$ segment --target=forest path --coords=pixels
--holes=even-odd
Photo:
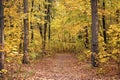
[[[29,68],[29,67],[27,68],[29,73],[32,75],[30,76],[29,74],[29,77],[24,80],[100,80],[94,77],[96,76],[95,73],[95,69],[91,69],[91,67],[90,63],[84,63],[78,64],[78,61],[73,54],[64,53],[62,54],[56,54],[54,57],[44,58],[41,60],[40,60],[33,65],[31,65],[33,66]],[[101,80],[108,80],[104,78],[105,79],[100,79]]]

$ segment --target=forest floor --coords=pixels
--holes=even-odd
[[[44,58],[40,60],[36,61],[37,62],[29,66],[25,66],[26,73],[26,77],[25,80],[120,80],[117,76],[113,75],[115,74],[113,72],[112,75],[108,73],[108,75],[106,75],[98,74],[100,70],[98,72],[98,68],[92,68],[90,64],[90,62],[85,62],[79,63],[77,59],[73,54],[64,53],[62,54],[55,54],[55,56],[54,57]],[[101,72],[103,72],[102,69]]]

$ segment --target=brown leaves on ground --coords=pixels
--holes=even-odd
[[[97,68],[92,68],[90,64],[90,62],[86,62],[80,63],[78,65],[78,60],[75,58],[73,54],[69,54],[65,53],[67,54],[57,54],[53,57],[46,58],[39,60],[35,63],[30,66],[30,65],[25,67],[25,73],[27,74],[23,74],[27,76],[25,76],[25,80],[120,80],[114,76],[116,75],[111,76],[109,75],[98,75],[99,71],[104,72],[104,70]]]

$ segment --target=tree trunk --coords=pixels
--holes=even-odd
[[[26,18],[24,18],[24,35],[23,48],[23,54],[24,52],[23,59],[23,64],[28,64],[29,63],[28,52],[28,41],[29,37],[28,39],[29,31],[28,18],[28,14],[27,16],[28,10],[28,0],[23,0],[24,6],[24,14],[26,14]]]
[[[48,19],[48,13],[47,15],[48,11],[48,9],[47,11],[48,7],[46,3],[44,4],[46,5],[44,5],[46,10],[45,11],[46,16],[44,16],[45,24],[44,22],[44,26],[43,39],[43,47],[42,45],[43,54],[46,54],[45,50],[46,44],[46,36],[48,21],[47,23]],[[49,1],[45,0],[45,2],[47,2]]]
[[[39,32],[42,39],[43,42],[43,28],[41,27],[43,27],[42,23],[37,23],[39,28]],[[39,6],[39,11],[41,11],[41,7],[40,9],[41,6],[39,4],[38,8]],[[41,20],[43,20],[43,17],[40,17]]]
[[[105,16],[104,12],[102,14],[102,19],[103,29],[103,33],[104,43],[107,43],[106,34],[106,27]],[[104,10],[105,12],[105,1],[103,0],[103,4],[102,8],[103,6],[103,12]]]
[[[120,12],[120,10],[118,8],[116,11],[116,23],[119,24]]]
[[[21,53],[23,49],[23,32],[21,32],[20,39],[19,49],[19,53]]]
[[[47,30],[45,28],[47,27],[47,24],[42,25],[42,23],[38,23],[39,28],[39,32],[42,39],[42,53],[43,55],[46,54],[45,51],[45,46],[46,42],[45,44],[46,36],[45,38],[46,33],[47,32],[43,30]],[[40,17],[41,20],[47,20],[45,19],[46,17],[47,16],[43,17]],[[38,7],[40,11],[41,11],[41,10],[40,6],[41,8],[40,4],[39,7]],[[45,4],[45,8],[46,10],[46,6]],[[45,25],[46,27],[44,27]],[[46,14],[46,11],[45,12]],[[45,21],[45,23],[46,23],[46,22]]]
[[[39,32],[42,39],[43,39],[43,33],[42,24],[38,24],[39,28]]]
[[[33,41],[34,37],[34,33],[33,28],[34,30],[33,25],[32,21],[33,23],[33,19],[30,23],[31,31],[31,44]],[[31,14],[33,12],[34,0],[32,0],[32,5]],[[32,15],[31,17],[33,17]]]
[[[42,50],[43,48],[43,54],[46,54],[45,50],[46,44],[46,38],[47,26],[47,22],[45,22],[44,27],[44,32],[43,41],[43,45]],[[46,21],[46,18],[45,19]]]
[[[4,70],[4,50],[3,52],[4,44],[4,13],[3,0],[0,0],[0,72],[3,68]],[[2,73],[0,73],[0,78],[3,78],[4,77]]]
[[[119,22],[120,10],[118,8],[116,11],[116,23],[119,24]],[[117,53],[118,55],[117,54],[118,58],[117,66],[118,68],[118,73],[120,76],[120,57],[119,53]],[[119,36],[118,39],[119,41]],[[119,46],[119,43],[118,44]]]
[[[85,48],[88,49],[89,48],[89,44],[88,33],[88,28],[89,27],[85,26],[85,34],[86,32],[85,37]]]
[[[92,33],[92,38],[91,42],[92,40],[91,45],[91,49],[92,53],[91,57],[92,65],[93,67],[97,67],[98,65],[97,61],[96,56],[98,53],[98,19],[97,6],[97,0],[91,0],[91,7],[92,21],[91,29]]]
[[[48,28],[48,39],[50,43],[50,39],[51,35],[50,37],[51,31],[51,18],[50,20],[51,10],[50,12],[51,8],[51,4],[49,4],[48,7],[47,16],[48,14],[48,23],[49,21]],[[49,3],[51,3],[51,0],[48,0]]]
[[[31,43],[32,43],[34,39],[34,35],[33,26],[31,22]]]

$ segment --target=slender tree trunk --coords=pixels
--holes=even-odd
[[[39,28],[39,32],[42,39],[43,41],[43,31],[42,26],[43,28],[42,23],[37,23]],[[40,9],[41,6],[39,4],[39,11],[41,11],[41,7]],[[43,17],[40,17],[41,20],[43,20]]]
[[[117,54],[118,59],[117,63],[118,71],[119,76],[120,74],[120,54],[118,53],[117,52],[118,56]],[[120,10],[118,8],[116,11],[116,23],[119,24],[119,22]],[[118,41],[119,39],[119,34],[118,36]],[[118,45],[120,45],[119,42]],[[119,50],[120,50],[120,49],[119,48]]]
[[[88,49],[89,48],[88,44],[89,45],[88,32],[88,28],[89,27],[85,26],[85,34],[86,32],[85,37],[85,48]]]
[[[28,15],[26,15],[26,18],[24,20],[24,35],[23,48],[23,54],[24,52],[23,59],[23,64],[28,64],[29,63],[28,52],[28,41],[29,37],[28,39],[29,32],[28,19]],[[28,12],[28,0],[23,0],[24,6],[24,13],[27,14]]]
[[[120,12],[120,10],[118,8],[116,11],[116,23],[119,24]]]
[[[40,24],[38,23],[39,28],[39,32],[42,40],[42,53],[44,53],[44,44],[43,35],[44,37],[43,32],[43,28],[41,27],[43,27],[41,23]]]
[[[4,50],[3,52],[4,44],[4,13],[3,0],[0,0],[0,72],[3,68],[4,70]],[[0,78],[3,78],[4,76],[1,72],[0,74]]]
[[[46,3],[45,5],[44,5],[46,10],[45,11],[46,16],[44,18],[45,21],[44,28],[43,36],[44,34],[43,39],[43,47],[42,45],[43,54],[46,54],[45,50],[46,46],[46,34],[47,36],[46,32],[47,34],[47,29],[48,21],[47,23],[48,17],[47,13],[48,11],[47,12],[48,7]],[[47,2],[49,1],[45,0],[45,2]]]
[[[47,22],[45,22],[44,26],[44,30],[43,43],[43,48],[42,46],[43,50],[43,54],[46,54],[45,50],[46,46],[46,38],[47,26]],[[46,18],[45,17],[45,19],[46,19]]]
[[[34,21],[32,21],[30,22],[31,32],[31,44],[33,42],[34,36],[34,31],[32,30],[34,30],[32,22]],[[31,14],[33,12],[34,0],[32,0],[32,5]],[[32,16],[31,15],[31,17],[32,17]]]
[[[48,6],[47,13],[48,25],[48,43],[49,41],[48,45],[49,49],[49,53],[50,53],[51,47],[50,43],[51,35],[51,0],[48,0],[49,5]]]
[[[107,43],[106,34],[106,24],[105,19],[105,15],[106,14],[102,13],[102,19],[103,29],[103,33],[104,43]],[[103,5],[102,8],[103,6],[103,11],[105,11],[105,0],[103,0]]]
[[[32,43],[34,39],[34,35],[33,26],[31,22],[31,43]]]
[[[45,51],[45,44],[44,39],[44,35],[47,35],[43,33],[46,33],[44,31],[44,27],[45,29],[44,25],[41,24],[43,23],[38,23],[39,28],[39,32],[42,39],[42,51],[43,55],[46,54]],[[46,19],[44,17],[40,17],[41,21],[42,20]],[[39,4],[39,8],[40,12],[41,10],[40,6],[41,7]]]
[[[91,57],[92,65],[93,67],[97,67],[98,65],[97,61],[96,56],[98,53],[98,19],[97,6],[97,0],[91,0],[91,6],[92,20],[91,30],[92,32],[92,36],[91,49],[92,53]]]
[[[85,34],[86,32],[85,37],[85,48],[88,49],[89,47],[89,37],[88,39],[89,35],[88,30],[88,26],[85,26]],[[87,8],[84,13],[85,13],[85,20],[87,23],[87,14],[86,10],[87,12]],[[85,5],[87,5],[87,1],[85,0]]]
[[[47,11],[48,19],[48,24],[49,22],[48,27],[48,39],[50,43],[50,39],[51,35],[50,37],[51,31],[51,21],[50,17],[51,13],[51,4],[49,4],[48,7],[48,13]],[[48,0],[49,3],[51,3],[51,0]]]
[[[43,33],[42,24],[38,24],[39,28],[40,35],[43,40]]]
[[[23,32],[21,32],[20,39],[19,50],[20,54],[22,52],[23,48]]]
[[[20,37],[19,49],[19,53],[22,53],[23,49],[23,28],[21,28],[20,34],[21,32]],[[19,10],[20,8],[19,12],[19,16],[21,16],[20,12],[21,8],[19,5],[18,8]],[[20,1],[19,4],[20,5],[21,5]],[[20,23],[23,24],[23,22]]]

